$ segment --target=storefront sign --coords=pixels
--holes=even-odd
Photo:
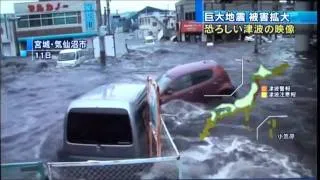
[[[54,3],[56,4],[50,3],[42,4],[38,3],[40,4],[29,4],[28,6],[28,10],[30,13],[37,12],[48,12],[57,11],[61,9],[66,9],[70,6],[66,4],[63,4],[59,2],[60,3]]]
[[[91,2],[91,3],[95,4],[95,2],[91,1],[77,1],[70,0],[66,1],[47,1],[35,2],[31,2],[15,3],[14,5],[14,9],[16,16],[17,16],[29,14],[50,13],[66,12],[77,11],[83,11],[83,4]]]
[[[202,24],[195,21],[181,21],[181,31],[182,33],[189,32],[202,32],[203,28],[203,25]]]

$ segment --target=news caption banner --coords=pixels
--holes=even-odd
[[[65,49],[86,49],[87,47],[87,41],[85,40],[47,40],[49,39],[43,40],[36,40],[30,39],[28,40],[27,41],[27,50],[28,52],[32,51],[32,60],[42,59],[43,60],[48,60],[52,59],[52,52],[58,52]]]
[[[267,10],[251,11],[236,11],[232,10],[228,11],[223,10],[204,10],[203,0],[196,0],[195,13],[196,11],[196,23],[200,23],[203,27],[203,32],[206,34],[228,34],[235,33],[258,34],[288,34],[286,35],[294,34],[296,31],[295,25],[317,24],[317,11],[271,11]]]

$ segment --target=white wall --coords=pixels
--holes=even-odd
[[[6,20],[4,15],[2,15],[0,16],[4,19],[1,19],[1,27],[3,31],[3,32],[1,35],[1,42],[2,51],[4,56],[16,56],[16,49],[15,45],[13,27],[13,23],[10,21],[8,21],[8,17],[13,15],[7,15]]]
[[[2,51],[2,55],[5,56],[14,56],[15,55],[12,48],[11,47],[10,43],[2,43],[1,49]]]

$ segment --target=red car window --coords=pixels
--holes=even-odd
[[[201,70],[203,71],[198,71],[191,74],[192,80],[192,85],[195,85],[208,80],[212,78],[213,74],[212,70]]]
[[[185,89],[191,86],[192,86],[192,79],[190,74],[186,75],[185,75],[178,78],[171,83],[169,89],[173,90],[174,92],[179,91],[183,89]]]

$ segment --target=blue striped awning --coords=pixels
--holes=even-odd
[[[29,39],[32,40],[32,39],[35,40],[41,40],[58,39],[75,38],[79,38],[95,36],[97,35],[97,32],[88,32],[84,33],[80,33],[64,34],[52,35],[40,36],[36,36],[26,37],[18,38],[18,40],[19,42],[26,41]]]

